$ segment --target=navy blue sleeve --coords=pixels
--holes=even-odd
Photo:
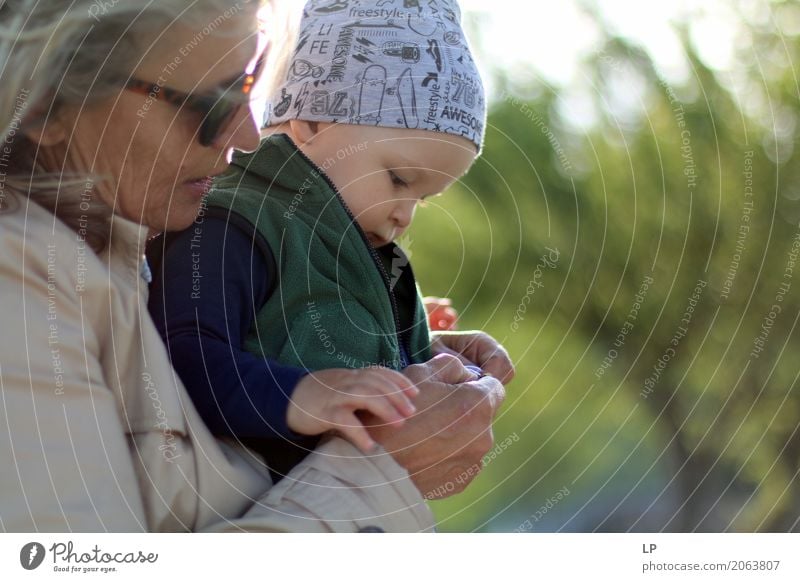
[[[191,396],[196,407],[213,434],[248,438],[301,438],[286,425],[287,408],[294,389],[307,370],[281,365],[245,351],[242,346],[256,314],[269,296],[271,265],[254,243],[253,234],[249,235],[225,219],[206,216],[181,233],[168,235],[168,240],[155,239],[152,246],[159,246],[153,266],[153,280],[150,290],[149,309],[158,330],[167,346],[172,363]]]

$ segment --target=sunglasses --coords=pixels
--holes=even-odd
[[[259,76],[264,59],[259,59],[254,71],[250,73],[244,73],[235,79],[221,84],[214,94],[202,95],[193,95],[136,78],[127,81],[125,88],[134,92],[145,95],[152,99],[161,100],[180,108],[185,107],[201,115],[202,121],[198,134],[200,144],[206,147],[212,145],[217,136],[225,130],[230,120],[234,117],[241,107],[248,104],[250,93]]]

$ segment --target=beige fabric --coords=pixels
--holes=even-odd
[[[168,362],[166,350],[146,311],[147,286],[140,274],[146,229],[123,219],[114,218],[111,246],[99,257],[77,235],[36,204],[22,200],[20,209],[0,215],[0,457],[5,465],[0,473],[0,531],[355,531],[371,525],[388,531],[432,531],[432,515],[405,471],[386,453],[364,458],[353,446],[339,438],[330,438],[273,489],[266,469],[248,449],[209,434]]]

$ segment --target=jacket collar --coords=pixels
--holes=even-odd
[[[245,172],[262,178],[271,184],[293,191],[301,190],[323,196],[326,200],[335,195],[336,188],[322,169],[306,156],[286,134],[276,134],[262,139],[258,149],[250,153],[236,152],[233,157],[232,164],[242,168]]]
[[[123,277],[130,283],[138,286],[146,281],[145,276],[149,271],[144,254],[149,231],[148,227],[114,214],[111,220],[109,235],[109,243],[101,255],[102,259],[106,262],[110,271]]]

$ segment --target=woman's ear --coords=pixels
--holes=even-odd
[[[297,145],[303,145],[310,144],[317,135],[321,129],[318,122],[305,120],[293,119],[289,121],[290,130]]]
[[[32,142],[41,146],[53,146],[67,140],[68,131],[65,124],[60,118],[52,117],[45,121],[37,120],[23,124],[22,133]]]

